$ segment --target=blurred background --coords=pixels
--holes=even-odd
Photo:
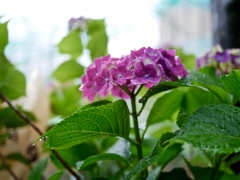
[[[106,28],[108,39],[108,52],[114,57],[118,57],[122,55],[129,54],[131,50],[149,46],[154,48],[174,46],[175,47],[182,47],[185,53],[192,53],[200,57],[212,47],[211,24],[211,0],[205,0],[130,0],[115,1],[103,0],[104,1],[90,0],[86,1],[80,0],[58,1],[54,0],[48,1],[12,0],[1,2],[0,11],[0,15],[4,15],[0,22],[10,21],[8,26],[9,32],[9,43],[5,49],[5,53],[9,60],[29,78],[31,72],[37,69],[45,83],[49,81],[49,77],[53,71],[65,60],[69,58],[68,55],[64,55],[59,53],[57,46],[61,39],[68,34],[68,19],[81,17],[97,19],[105,18]],[[88,50],[84,52],[77,60],[86,66],[90,63]]]

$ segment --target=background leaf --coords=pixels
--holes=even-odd
[[[92,60],[101,56],[105,56],[107,53],[108,37],[106,33],[105,27],[105,23],[103,18],[102,20],[93,20],[89,22],[88,27],[88,35],[92,37],[91,38],[89,42],[88,41],[87,49],[89,49]]]
[[[81,55],[83,51],[83,47],[81,39],[79,34],[79,30],[74,30],[76,31],[71,31],[68,35],[64,37],[60,43],[58,44],[59,52],[65,54],[70,54],[73,59],[75,59]]]
[[[183,158],[191,171],[193,174],[195,178],[195,180],[211,180],[212,172],[213,174],[214,169],[210,167],[204,167],[206,168],[193,166],[186,160],[188,159]],[[218,180],[222,178],[223,172],[219,171],[218,172],[215,177],[214,180]]]
[[[59,171],[49,177],[47,180],[59,180],[61,177],[63,173],[63,171]]]
[[[12,153],[4,157],[6,159],[16,160],[23,163],[28,166],[30,167],[30,163],[22,154],[18,153]]]
[[[3,109],[0,109],[0,126],[3,125],[9,128],[14,128],[24,126],[29,124],[26,122],[9,107],[7,107]],[[25,111],[22,110],[21,107],[18,107],[20,110],[21,111],[29,117],[32,121],[36,121],[36,119],[34,115],[32,113]]]
[[[224,85],[225,89],[231,94],[235,96],[240,100],[240,70],[232,70],[232,72],[228,75],[225,74],[220,77],[220,79]]]
[[[79,87],[75,86],[70,86],[66,88],[65,88],[61,91],[54,91],[50,94],[51,106],[53,113],[60,115],[65,116],[72,114],[75,111],[81,106],[80,101],[82,97],[82,93],[79,91]]]
[[[149,114],[147,121],[147,126],[146,128],[150,125],[155,123],[162,122],[162,121],[172,119],[172,114],[177,110],[180,108],[183,95],[184,94],[183,91],[179,90],[174,90],[169,93],[165,94],[156,100]]]
[[[191,115],[194,111],[194,110],[202,106],[212,104],[218,104],[219,102],[218,98],[211,93],[206,91],[202,89],[196,88],[189,88],[185,93],[183,96],[182,101],[182,105],[183,109],[190,113]]]
[[[146,157],[139,161],[139,162],[126,177],[125,180],[129,180],[130,179],[135,175],[138,173],[139,173],[147,168],[148,168],[148,166],[152,165],[161,155],[163,149],[160,146],[160,142],[158,141],[157,143],[150,154]]]
[[[20,72],[16,70],[11,70],[13,69],[9,70],[8,75],[6,78],[1,80],[0,83],[0,92],[5,95],[5,96],[11,100],[14,100],[20,97],[21,96],[25,95],[25,91],[26,81],[24,75]]]
[[[58,81],[63,82],[67,81],[68,80],[72,80],[76,78],[80,78],[82,75],[84,71],[84,69],[80,64],[75,61],[71,60],[67,61],[66,61],[59,66],[55,71],[53,74],[53,77],[57,79]]]
[[[1,53],[4,49],[4,48],[8,43],[8,30],[7,28],[8,22],[4,22],[6,23],[0,23],[0,51]]]
[[[123,100],[119,100],[109,104],[77,112],[67,117],[45,134],[41,137],[47,136],[46,143],[48,147],[53,148],[61,149],[70,147],[77,144],[87,141],[90,139],[105,135],[110,136],[118,136],[128,138],[130,129],[129,116],[129,111],[126,102]]]
[[[72,167],[76,167],[76,163],[79,161],[81,161],[93,155],[97,155],[98,153],[97,147],[94,144],[90,143],[83,143],[69,148],[68,149],[64,149],[58,150],[59,155]],[[50,157],[55,166],[61,169],[65,169],[65,168],[55,155],[51,152],[50,153]]]
[[[99,161],[106,160],[116,161],[123,162],[129,165],[129,161],[125,158],[117,154],[109,153],[105,153],[107,154],[102,154],[95,156],[88,157],[88,158],[83,161],[77,162],[77,164],[76,165],[78,170],[82,169],[90,165]]]
[[[3,53],[4,52],[0,52],[0,82],[4,80],[8,75],[9,68],[10,64],[7,59]]]
[[[47,166],[48,159],[47,157],[45,158],[36,165],[32,170],[28,178],[28,180],[40,180],[43,174],[43,173]]]
[[[187,175],[184,169],[182,168],[174,168],[172,171],[168,172],[162,172],[158,178],[158,179],[165,180],[172,180],[179,179],[181,176],[181,180],[191,180]]]
[[[212,77],[216,78],[216,69],[213,67],[208,66],[204,67],[198,70],[200,72],[204,74],[206,74]]]
[[[194,85],[198,85],[203,87],[207,89],[214,95],[218,98],[220,103],[225,103],[230,104],[230,98],[227,92],[223,89],[223,85],[221,81],[219,79],[215,78],[203,73],[195,71],[189,71],[189,75],[190,74],[193,81],[195,82]]]
[[[177,136],[172,139],[182,140],[190,143],[194,146],[206,151],[210,152],[221,153],[231,153],[240,151],[240,118],[239,120],[240,114],[240,108],[238,107],[225,104],[219,104],[215,105],[211,105],[199,108],[188,118],[187,122],[183,128],[183,129]]]

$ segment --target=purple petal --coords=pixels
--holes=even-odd
[[[216,61],[225,63],[229,61],[230,60],[230,56],[228,52],[226,51],[221,52],[223,53],[219,52],[216,52],[216,53],[213,57]]]

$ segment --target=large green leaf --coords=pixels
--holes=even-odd
[[[146,157],[141,160],[140,161],[132,170],[126,177],[125,180],[129,180],[130,179],[135,175],[141,172],[147,168],[148,168],[148,166],[152,165],[161,155],[163,149],[160,146],[160,142],[158,141],[157,143],[150,154]]]
[[[193,86],[192,83],[190,76],[187,76],[177,81],[172,81],[174,82],[169,81],[163,82],[156,85],[149,89],[145,95],[138,101],[141,103],[146,104],[146,103],[148,99],[149,98],[154,95],[161,92],[169,90],[174,88],[181,87],[191,87]]]
[[[58,81],[63,82],[67,81],[68,80],[72,80],[76,78],[80,78],[82,75],[84,71],[84,69],[80,64],[75,61],[71,60],[67,61],[66,61],[59,66],[55,71],[53,74],[53,77],[57,79]]]
[[[25,164],[30,167],[30,163],[22,154],[18,153],[14,153],[10,154],[4,157],[6,159],[16,160]]]
[[[40,180],[43,174],[43,173],[47,166],[48,159],[47,157],[45,158],[36,165],[32,170],[28,178],[28,180]]]
[[[70,147],[81,143],[89,140],[90,139],[95,138],[99,136],[119,136],[124,138],[129,139],[130,124],[129,119],[129,111],[126,102],[123,100],[119,100],[109,104],[81,111],[78,111],[67,117],[59,123],[49,131],[40,138],[47,136],[46,145],[51,148],[61,149]]]
[[[183,109],[184,109],[191,114],[195,111],[194,110],[202,106],[212,104],[218,104],[219,102],[218,100],[213,94],[202,89],[196,88],[189,88],[185,94],[184,95],[182,101],[182,105]]]
[[[14,112],[10,107],[7,107],[3,109],[0,109],[0,126],[3,125],[9,128],[14,128],[23,126],[28,125],[28,123],[24,121],[20,116],[19,118],[19,115]],[[32,121],[36,121],[36,120],[33,114],[29,112],[25,111],[24,111],[19,107],[18,107],[20,110],[21,111],[29,117]]]
[[[83,51],[83,47],[81,39],[79,34],[79,30],[74,30],[76,31],[71,31],[67,36],[63,38],[61,42],[58,44],[59,52],[65,54],[70,54],[73,59],[75,59],[81,55]]]
[[[11,100],[13,100],[18,98],[21,96],[25,95],[25,91],[26,81],[24,75],[20,72],[16,70],[11,70],[13,69],[9,70],[8,74],[5,78],[0,81],[0,92],[5,95],[5,96]]]
[[[195,82],[194,85],[198,85],[207,89],[208,90],[218,98],[220,102],[230,104],[230,98],[227,92],[223,89],[223,85],[219,79],[213,77],[203,73],[195,71],[189,71],[189,75],[190,74],[193,81]]]
[[[77,162],[77,164],[76,165],[78,170],[82,169],[90,165],[99,161],[105,160],[109,160],[114,161],[123,162],[129,165],[129,161],[125,158],[117,154],[109,153],[105,153],[107,154],[102,154],[95,156],[88,157],[86,160]]]
[[[172,119],[172,116],[175,111],[180,108],[183,95],[184,94],[183,91],[179,90],[174,90],[164,95],[157,99],[152,108],[148,117],[147,122],[147,126],[146,128],[150,125],[155,123],[162,122],[162,121]]]
[[[199,108],[188,118],[187,122],[180,133],[172,139],[176,139],[185,141],[190,143],[194,146],[209,152],[226,153],[240,152],[240,130],[239,132],[240,126],[240,108],[233,106],[225,104],[218,104],[216,105],[211,105]]]
[[[224,85],[225,89],[231,94],[235,96],[240,100],[240,70],[232,70],[232,72],[228,75],[225,74],[220,77],[220,79]]]
[[[47,180],[59,180],[61,177],[63,173],[63,171],[59,171],[49,177]]]
[[[88,25],[88,35],[92,36],[91,37],[90,41],[88,43],[87,47],[91,52],[91,56],[92,60],[98,57],[106,55],[107,53],[108,37],[106,33],[104,20],[92,20],[94,21],[90,21]]]
[[[77,162],[80,161],[81,161],[93,155],[97,155],[98,151],[96,146],[94,144],[88,143],[83,143],[69,148],[67,149],[62,149],[58,150],[59,155],[67,162],[69,166],[74,167],[75,167]],[[54,154],[55,153],[50,152],[50,157],[55,166],[61,169],[65,169],[65,167]]]
[[[4,48],[8,43],[8,30],[7,28],[8,22],[4,22],[6,23],[0,23],[0,51],[1,53],[4,49]]]
[[[100,106],[109,104],[110,103],[112,102],[107,100],[106,100],[102,100],[100,101],[94,102],[86,105],[78,109],[80,110],[77,111],[85,110],[91,108]]]

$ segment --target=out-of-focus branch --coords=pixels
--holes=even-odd
[[[20,116],[24,121],[31,125],[31,126],[41,137],[43,134],[37,126],[23,113],[15,106],[12,104],[10,100],[8,100],[0,91],[0,96],[3,102],[4,100],[8,105],[8,106],[12,108],[14,112]],[[81,180],[81,179],[77,174],[76,172],[72,170],[72,169],[67,163],[58,153],[56,150],[51,149],[51,150],[56,156],[59,160],[64,166],[72,175],[76,177],[77,180]]]
[[[3,155],[0,153],[0,157],[3,164],[3,165],[12,176],[15,180],[20,180],[14,173],[11,169],[9,165],[5,162]]]

